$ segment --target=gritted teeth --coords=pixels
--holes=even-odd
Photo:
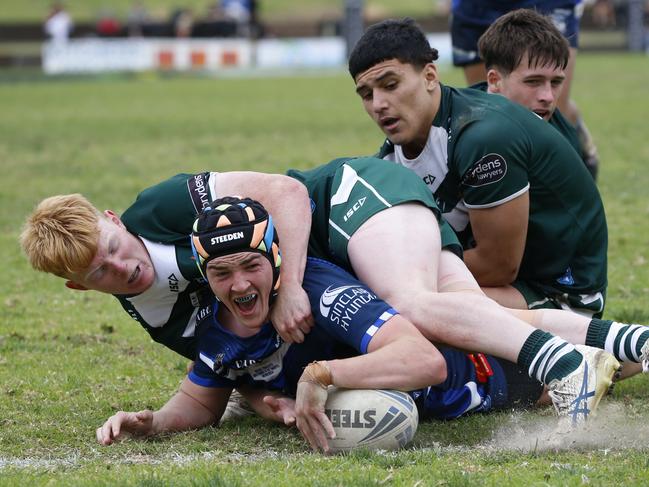
[[[248,295],[240,297],[234,299],[235,302],[239,304],[243,304],[247,303],[251,301],[257,297],[256,293],[253,293]]]

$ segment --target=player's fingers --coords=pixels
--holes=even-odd
[[[293,340],[292,332],[286,329],[287,328],[279,327],[275,322],[274,325],[278,333],[284,342],[289,343],[294,343],[294,338]]]
[[[302,343],[304,340],[304,334],[299,328],[294,330],[291,333],[291,338],[294,343]]]
[[[312,315],[309,315],[304,319],[300,321],[299,327],[300,331],[304,334],[308,334],[310,332],[314,325],[314,321]]]
[[[103,445],[107,445],[111,443],[105,439],[103,433],[103,426],[96,429],[96,438],[99,443]]]
[[[331,422],[325,413],[320,412],[317,415],[319,422],[323,429],[326,433],[327,437],[332,439],[336,437],[336,433]]]
[[[297,426],[302,435],[308,442],[312,450],[317,451],[317,442],[314,434],[309,423],[308,418],[304,419],[297,418]]]
[[[326,437],[325,432],[317,416],[309,416],[307,420],[308,422],[312,437],[316,445],[316,450],[321,449],[326,452],[328,451],[328,442]]]
[[[116,439],[119,437],[121,429],[121,423],[112,423],[111,426],[110,433],[112,436],[112,438]]]
[[[101,428],[101,435],[103,444],[107,444],[106,445],[111,443],[113,438],[111,435],[111,417]]]

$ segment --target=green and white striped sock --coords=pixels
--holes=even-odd
[[[625,324],[607,320],[593,319],[589,325],[585,342],[586,345],[602,349],[612,354],[620,361],[633,362],[640,362],[641,349],[649,339],[649,327],[635,324]]]
[[[542,330],[536,330],[529,335],[521,350],[517,362],[520,366],[526,368],[530,377],[534,378],[547,385],[556,379],[561,379],[577,369],[583,360],[582,354],[575,350],[575,346],[562,339]]]

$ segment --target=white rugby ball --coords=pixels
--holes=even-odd
[[[325,412],[331,421],[337,437],[329,440],[329,446],[332,452],[343,452],[358,448],[364,448],[372,450],[395,450],[403,447],[412,440],[418,425],[418,414],[416,406],[411,397],[406,392],[390,390],[342,389],[331,387],[329,391],[327,401],[325,405]]]

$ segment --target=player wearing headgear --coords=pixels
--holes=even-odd
[[[196,317],[201,295],[207,289],[206,282],[196,267],[188,237],[193,221],[206,205],[216,197],[243,192],[254,195],[275,211],[277,224],[289,238],[285,247],[284,286],[274,310],[274,318],[283,329],[285,338],[299,340],[310,330],[311,319],[308,302],[301,285],[306,256],[306,241],[308,237],[309,201],[303,186],[287,176],[245,172],[216,173],[202,172],[193,174],[178,174],[142,191],[121,216],[110,210],[101,212],[80,194],[53,196],[42,201],[28,218],[21,237],[21,244],[33,268],[63,277],[68,288],[80,290],[94,290],[114,295],[127,313],[141,325],[155,341],[190,359],[195,357],[195,335]]]
[[[148,435],[166,431],[200,427],[218,420],[232,389],[262,388],[280,393],[280,397],[267,396],[263,401],[254,401],[261,415],[288,424],[295,422],[313,448],[327,449],[326,435],[331,436],[334,430],[324,413],[327,385],[350,388],[388,388],[412,391],[423,417],[453,418],[470,411],[486,411],[506,403],[507,391],[504,373],[499,363],[482,355],[469,356],[453,350],[445,350],[443,355],[405,319],[353,277],[335,265],[320,259],[308,258],[304,286],[311,303],[316,326],[301,344],[285,343],[268,320],[272,298],[278,287],[281,258],[278,245],[279,241],[271,217],[259,203],[250,199],[224,198],[211,203],[194,223],[190,238],[197,265],[215,294],[204,303],[198,314],[198,353],[195,366],[172,399],[157,412],[118,413],[97,430],[98,441],[108,445],[124,432]],[[446,362],[453,366],[453,374],[446,378]],[[296,397],[295,411],[292,403],[284,395]],[[538,385],[531,398],[540,391]],[[424,387],[440,383],[438,387]]]
[[[461,292],[446,266],[451,255],[458,270],[466,269],[454,254],[436,249],[434,243],[439,240],[436,206],[425,186],[411,171],[388,162],[370,159],[342,159],[300,176],[315,198],[313,239],[323,251],[347,259],[347,242],[351,263],[356,271],[360,250],[363,258],[372,260],[372,268],[385,278],[371,281],[384,291],[378,294],[385,299],[389,292],[406,291],[412,306],[400,302],[399,309],[426,334],[431,334],[431,325],[439,327],[437,341],[475,350],[482,350],[517,363],[538,380],[545,382],[561,377],[554,368],[535,367],[535,358],[545,354],[545,344],[564,348],[563,341],[553,341],[552,335],[533,328],[508,314],[493,303],[471,292]],[[189,183],[196,180],[192,175],[177,175],[141,193],[125,226],[111,211],[104,217],[79,194],[46,199],[29,218],[21,242],[33,265],[42,270],[35,262],[67,263],[67,258],[88,269],[70,274],[70,270],[47,270],[93,289],[119,294],[129,294],[138,300],[151,299],[163,304],[162,311],[172,308],[179,298],[166,287],[166,265],[176,265],[179,256],[186,255],[184,268],[202,279],[192,257],[189,235],[194,219],[194,193],[188,191]],[[563,318],[550,320],[536,319],[534,326],[546,329],[556,321],[571,323],[568,331],[576,342],[607,349],[621,360],[638,362],[647,357],[645,327],[584,319],[571,313],[555,312]],[[572,410],[570,397],[578,397],[580,371],[589,363],[589,385],[599,391],[609,379],[599,366],[606,368],[609,358],[592,350],[585,361],[571,346],[563,349],[575,368],[568,382],[560,381],[557,388],[564,391],[561,410],[565,414]],[[162,329],[171,343],[176,343],[185,327],[182,320],[179,327],[170,326],[169,317],[196,319],[194,300],[188,300],[185,307],[178,309],[174,306],[171,316],[159,313]],[[144,235],[159,242],[159,234],[174,252],[159,253],[154,261],[143,243]],[[286,194],[273,204],[281,211],[287,207],[298,216],[300,209],[290,205],[292,194]],[[162,294],[151,284],[149,263],[153,263],[154,274],[164,289]],[[420,277],[433,281],[433,286],[439,285],[439,294],[430,293]],[[414,266],[393,267],[395,255],[403,257]],[[597,401],[591,398],[580,419],[585,418]],[[367,226],[378,231],[372,241],[367,240]],[[375,223],[382,222],[389,216],[390,224],[382,228]],[[230,174],[223,173],[216,180],[229,180]],[[287,295],[285,278],[280,295]],[[140,231],[135,235],[133,222],[138,222]],[[273,185],[262,192],[273,194]],[[296,217],[296,221],[303,225],[305,220]],[[501,340],[505,329],[508,340]],[[270,310],[275,315],[278,303]],[[408,274],[408,281],[403,280],[404,272]],[[441,244],[447,246],[444,235]]]
[[[318,325],[301,344],[292,346],[282,340],[269,321],[271,295],[279,284],[277,271],[281,262],[277,237],[272,220],[261,204],[245,199],[221,199],[210,204],[194,223],[191,241],[196,257],[196,263],[207,278],[214,295],[198,311],[198,352],[195,366],[175,396],[158,412],[119,413],[111,418],[97,432],[98,441],[109,444],[123,431],[150,434],[162,431],[193,428],[212,423],[220,417],[233,387],[260,386],[286,393],[295,393],[300,376],[306,381],[298,393],[296,410],[298,426],[312,445],[326,448],[323,427],[331,435],[333,430],[323,411],[326,385],[331,384],[352,388],[368,388],[379,387],[412,389],[441,381],[446,377],[443,357],[413,326],[349,275],[329,263],[316,259],[308,259],[305,285]],[[292,407],[275,412],[267,406],[265,415],[290,424],[296,420]],[[341,350],[357,355],[352,358],[306,365],[314,359],[335,359]]]

